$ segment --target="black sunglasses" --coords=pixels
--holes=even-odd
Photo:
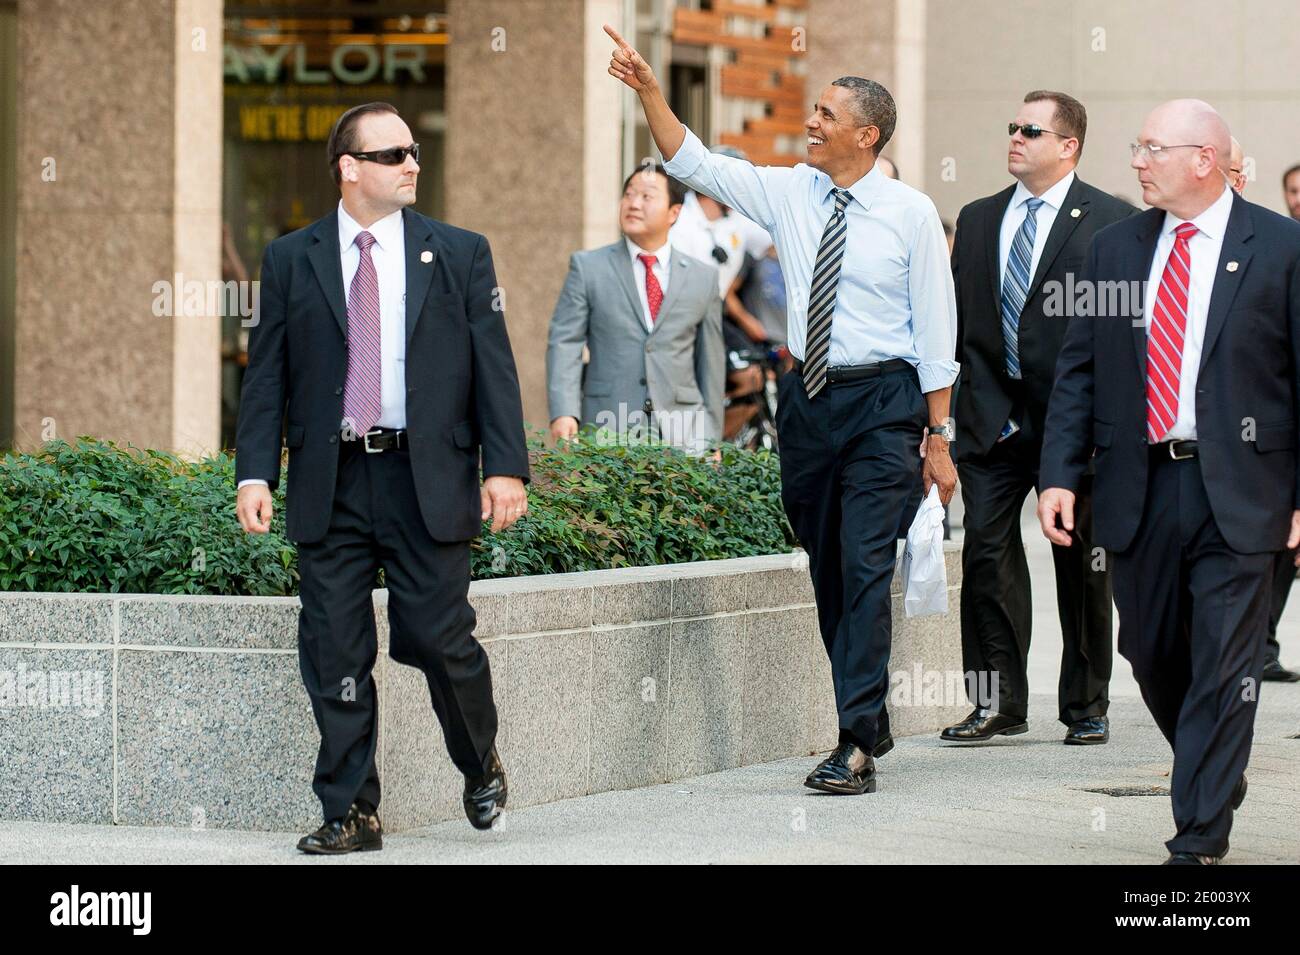
[[[357,159],[372,161],[384,165],[394,166],[403,164],[408,154],[418,163],[420,147],[418,143],[414,143],[407,147],[392,147],[384,149],[365,152],[349,152],[344,154]]]
[[[1025,137],[1031,139],[1038,138],[1044,132],[1064,138],[1072,138],[1067,135],[1040,127],[1036,124],[1017,124],[1013,122],[1008,124],[1008,135],[1013,135],[1018,131],[1022,132]]]

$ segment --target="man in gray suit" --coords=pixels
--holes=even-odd
[[[555,438],[573,438],[582,422],[617,432],[622,441],[637,434],[698,453],[720,438],[726,372],[717,268],[670,248],[668,232],[681,211],[685,188],[667,175],[662,166],[645,164],[626,180],[619,209],[623,238],[609,246],[572,254],[569,272],[550,324],[547,364],[551,433]],[[584,345],[591,353],[585,376],[582,358]]]

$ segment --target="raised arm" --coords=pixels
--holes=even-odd
[[[610,74],[619,79],[637,93],[648,122],[652,136],[666,161],[673,159],[685,139],[685,128],[672,111],[661,91],[651,68],[634,48],[629,45],[611,26],[605,25],[604,30],[616,44],[609,69]]]
[[[773,233],[776,208],[794,172],[786,167],[758,167],[742,159],[710,153],[693,133],[684,126],[671,110],[649,65],[612,27],[605,25],[604,30],[617,43],[608,72],[637,93],[653,137],[665,160],[665,168],[672,177],[735,209]]]

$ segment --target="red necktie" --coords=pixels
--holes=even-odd
[[[344,401],[344,415],[356,435],[364,434],[373,428],[382,412],[380,308],[377,275],[370,250],[376,239],[369,232],[363,231],[357,235],[355,242],[359,249],[359,263],[351,284],[347,304],[348,326],[347,365]]]
[[[663,291],[653,270],[653,266],[657,263],[657,258],[654,254],[638,254],[638,259],[642,261],[645,266],[646,278],[646,290],[652,326],[656,320],[658,312],[663,300]]]
[[[1176,238],[1168,258],[1159,287],[1148,332],[1147,371],[1148,438],[1151,443],[1159,442],[1171,429],[1178,417],[1180,373],[1187,317],[1190,270],[1189,239],[1199,230],[1192,223],[1182,223],[1175,231]]]

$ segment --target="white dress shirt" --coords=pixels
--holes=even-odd
[[[1030,277],[1031,285],[1048,238],[1056,217],[1075,178],[1075,174],[1073,170],[1038,197],[1044,202],[1038,207],[1036,217],[1036,232],[1030,267]],[[1028,210],[1026,204],[1034,196],[1023,183],[1018,183],[1004,214],[1001,226],[999,248],[1000,288],[1005,279],[1008,260],[1013,239],[1023,223]]]
[[[677,220],[670,230],[669,236],[672,246],[685,254],[718,268],[720,295],[724,300],[741,269],[747,254],[757,259],[763,257],[772,244],[771,238],[763,228],[734,209],[715,220],[709,220],[701,208],[696,193],[689,191]],[[715,247],[721,247],[727,254],[726,262],[719,263],[713,254]]]
[[[1197,437],[1195,407],[1196,387],[1210,301],[1234,194],[1225,184],[1223,192],[1215,202],[1193,220],[1183,220],[1167,211],[1154,254],[1144,297],[1144,318],[1149,336],[1152,315],[1164,269],[1176,239],[1175,229],[1185,221],[1192,222],[1199,230],[1189,239],[1190,273],[1187,316],[1179,377],[1179,397],[1177,417],[1168,434],[1162,440],[1193,439]]]
[[[651,317],[646,282],[646,267],[644,262],[637,257],[643,254],[652,254],[657,257],[653,269],[665,299],[667,295],[670,273],[670,257],[673,246],[670,241],[658,250],[645,250],[630,239],[624,238],[631,257],[635,281],[642,310],[642,318],[647,330],[652,330],[654,325]]]
[[[960,370],[954,359],[957,323],[956,306],[947,243],[936,207],[927,196],[901,182],[886,178],[877,166],[847,189],[852,197],[846,208],[847,236],[833,314],[828,362],[832,366],[865,364],[901,357],[917,368],[921,388],[925,393],[951,386]],[[804,358],[809,290],[821,238],[835,206],[831,193],[834,184],[827,174],[802,163],[793,167],[757,167],[747,161],[709,152],[691,131],[684,127],[685,141],[666,166],[669,175],[743,213],[768,231],[777,249],[787,288],[788,345],[795,358]]]
[[[338,229],[345,303],[350,296],[351,284],[359,265],[360,249],[354,242],[360,231],[368,231],[376,240],[369,251],[375,267],[379,293],[381,329],[381,414],[376,426],[401,429],[406,426],[405,403],[405,320],[406,274],[404,231],[401,209],[374,222],[365,230],[348,214],[341,200],[338,207]],[[237,486],[268,483],[261,479],[244,479]]]

